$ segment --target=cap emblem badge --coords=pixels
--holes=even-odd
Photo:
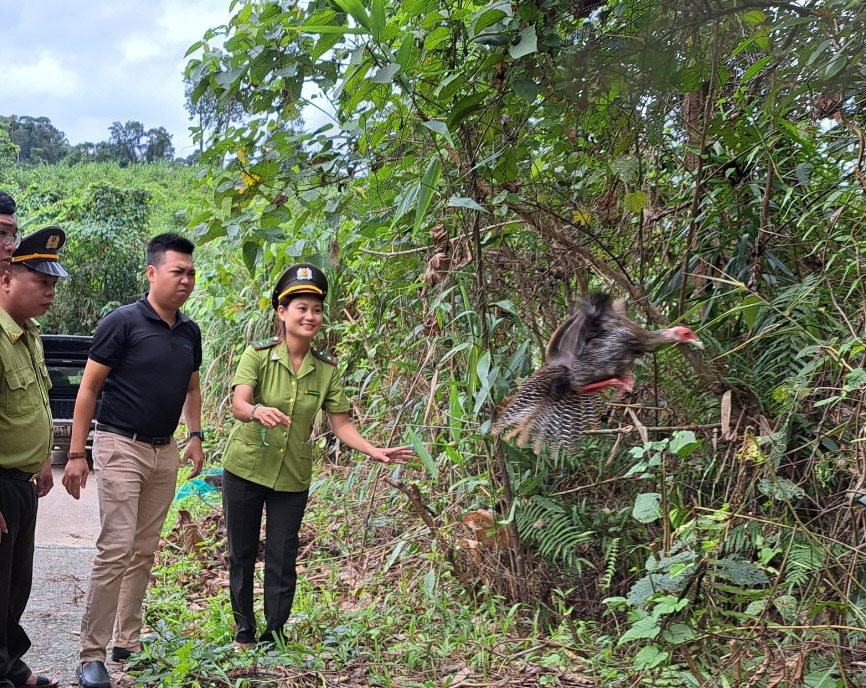
[[[308,267],[300,267],[297,271],[297,279],[302,280],[312,280],[313,276],[312,270]]]
[[[60,236],[56,234],[52,234],[47,240],[45,245],[47,249],[57,249],[60,244]]]

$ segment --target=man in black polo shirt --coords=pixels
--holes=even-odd
[[[112,658],[119,661],[140,650],[142,604],[162,526],[175,492],[180,453],[173,437],[182,410],[191,433],[184,457],[193,460],[192,477],[199,473],[204,459],[200,422],[201,400],[198,369],[201,363],[201,335],[198,325],[180,312],[195,284],[191,242],[175,234],[162,234],[149,241],[147,252],[147,276],[151,290],[138,301],[109,313],[97,326],[75,405],[70,450],[62,484],[76,500],[87,483],[86,440],[100,390],[105,387],[98,413],[93,453],[102,524],[82,622],[78,682],[84,688],[110,688],[110,679],[104,663],[108,641],[113,640]]]

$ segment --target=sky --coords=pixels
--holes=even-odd
[[[230,0],[94,0],[71,3],[67,0],[0,0],[0,24],[4,27],[0,43],[0,115],[47,116],[72,144],[109,139],[108,127],[115,121],[139,120],[146,129],[163,126],[172,134],[177,157],[185,157],[194,151],[184,100],[182,76],[187,48],[202,37],[206,29],[228,22]]]

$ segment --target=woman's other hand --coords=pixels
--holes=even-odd
[[[253,414],[253,418],[265,427],[269,429],[280,425],[288,427],[292,420],[277,408],[273,407],[260,406],[256,408]]]
[[[374,447],[368,453],[371,459],[387,464],[396,464],[403,465],[415,456],[414,451],[408,446],[401,446],[403,447],[389,448]]]

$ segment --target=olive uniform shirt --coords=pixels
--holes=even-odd
[[[19,326],[6,311],[0,308],[0,468],[16,469],[34,474],[40,472],[48,458],[53,444],[53,423],[48,395],[51,383],[38,330],[38,323],[32,319],[28,320],[23,327]]]
[[[314,420],[321,408],[330,413],[342,413],[350,410],[350,403],[344,392],[334,358],[316,350],[308,351],[296,376],[285,343],[271,339],[252,344],[243,353],[231,387],[241,384],[253,387],[253,403],[277,408],[292,420],[288,427],[278,426],[268,429],[256,421],[237,423],[230,434],[224,454],[224,468],[242,478],[278,491],[299,492],[309,488],[312,471],[312,446],[309,441]]]

